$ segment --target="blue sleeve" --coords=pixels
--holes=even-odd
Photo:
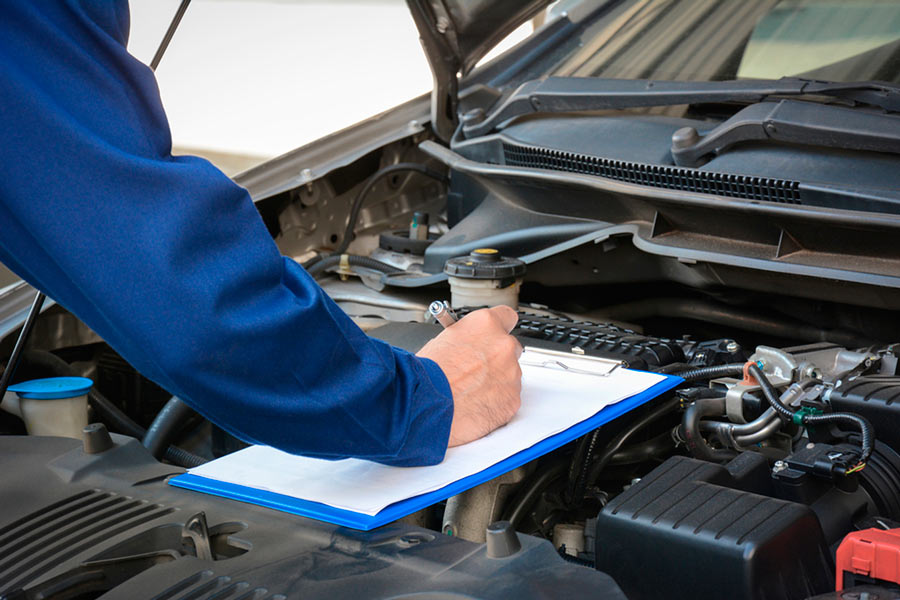
[[[453,407],[448,381],[436,364],[367,337],[295,262],[281,256],[246,191],[203,159],[171,155],[170,133],[152,71],[127,53],[128,7],[124,0],[55,0],[51,2],[0,0],[0,261],[79,317],[143,374],[182,398],[224,429],[249,442],[267,444],[289,452],[324,457],[361,457],[397,466],[439,463],[446,449]]]

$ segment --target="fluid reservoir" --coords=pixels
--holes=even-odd
[[[469,255],[448,260],[443,271],[448,275],[451,289],[451,304],[453,308],[507,305],[517,309],[519,291],[526,268],[525,263],[519,259],[501,256],[498,250],[489,248],[475,249]]]
[[[4,397],[1,408],[22,417],[29,435],[72,437],[81,439],[84,427],[88,424],[88,394],[93,383],[90,379],[79,377],[53,377],[22,382],[9,386],[7,397],[14,392],[18,398]]]

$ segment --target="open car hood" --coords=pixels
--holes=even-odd
[[[553,0],[406,0],[420,34],[420,39],[433,73],[434,81],[431,111],[432,122],[436,135],[445,140],[449,139],[457,124],[457,110],[458,76],[467,74],[486,53],[517,27],[532,17]]]

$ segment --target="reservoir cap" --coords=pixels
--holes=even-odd
[[[61,399],[74,398],[86,394],[94,384],[91,379],[80,377],[54,377],[27,381],[8,386],[8,390],[17,393],[20,398],[27,399]]]
[[[503,257],[498,250],[491,248],[482,248],[471,251],[467,256],[452,258],[445,263],[444,272],[450,276],[467,279],[513,279],[521,277],[525,274],[526,266],[524,262],[516,258]]]

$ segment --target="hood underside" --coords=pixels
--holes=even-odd
[[[449,140],[457,123],[457,110],[458,76],[467,74],[487,52],[517,27],[532,17],[549,4],[552,0],[406,0],[420,34],[420,39],[434,77],[431,113],[435,133],[442,139]]]

